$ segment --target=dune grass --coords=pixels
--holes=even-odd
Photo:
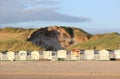
[[[92,36],[94,37],[89,40],[85,42],[81,43],[71,46],[68,48],[67,49],[67,50],[71,50],[75,48],[82,49],[93,49],[97,50],[106,49],[114,50],[115,49],[119,49],[120,47],[120,35],[116,33],[112,33],[108,34],[104,34]]]
[[[43,48],[38,46],[37,46],[31,42],[27,41],[28,37],[29,39],[30,34],[34,32],[36,29],[31,29],[17,28],[8,27],[6,28],[1,28],[0,31],[0,51],[13,51],[28,50],[30,51],[35,50],[43,50]]]

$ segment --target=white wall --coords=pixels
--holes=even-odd
[[[99,53],[99,60],[110,60],[109,55],[109,51],[108,51],[104,49],[102,50],[100,50]]]
[[[43,58],[46,59],[52,59],[52,51],[43,51]]]
[[[11,51],[7,52],[8,61],[9,60],[13,61],[15,58],[15,53]]]
[[[120,59],[120,50],[115,50],[115,57],[116,59]]]
[[[94,60],[94,50],[85,50],[85,59],[88,60]]]
[[[27,51],[19,51],[19,60],[27,60]]]
[[[35,51],[31,52],[31,60],[39,60],[40,58],[39,51]]]
[[[67,56],[67,51],[65,50],[58,50],[57,53],[58,58],[66,58]]]

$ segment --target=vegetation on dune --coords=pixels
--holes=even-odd
[[[71,50],[75,48],[80,49],[94,49],[98,50],[103,49],[119,49],[120,47],[120,34],[116,33],[117,32],[102,34],[92,35],[88,33],[81,29],[73,27],[68,27],[60,26],[65,29],[65,30],[71,37],[75,39],[75,42],[77,39],[78,44],[74,43],[77,45],[68,46],[70,47],[66,48],[67,50]],[[45,48],[36,45],[29,41],[27,41],[28,39],[31,35],[32,34],[37,31],[46,30],[44,31],[48,36],[50,32],[49,32],[44,28],[38,29],[40,30],[31,28],[29,29],[21,28],[17,28],[7,27],[5,28],[0,28],[0,51],[15,51],[26,50],[30,51],[37,50],[45,50]],[[39,32],[38,34],[34,34],[34,37],[38,37],[39,36]]]
[[[64,27],[62,26],[68,33],[73,39],[74,37],[74,42],[77,43],[85,42],[86,41],[90,39],[93,35],[88,33],[83,30],[79,28],[71,27]]]
[[[5,28],[1,28],[0,31],[0,51],[11,51],[9,50],[13,51],[26,50],[31,50],[29,51],[34,50],[44,50],[47,46],[44,48],[40,47],[40,44],[39,46],[35,45],[37,43],[33,42],[33,43],[30,41],[28,41],[28,38],[32,37],[31,36],[32,33],[34,38],[35,36],[36,38],[39,37],[39,31],[43,31],[45,34],[46,35],[50,36],[48,35],[53,32],[49,32],[48,29],[50,27],[48,27],[37,29],[29,28],[31,29],[21,28],[15,28],[11,27],[7,27]],[[85,41],[89,39],[92,35],[88,33],[81,29],[73,27],[55,26],[58,27],[64,28],[64,30],[69,34],[67,35],[72,37],[68,39],[75,38],[75,39],[78,38],[78,42],[77,40],[78,43],[80,38],[81,40],[79,41],[83,40],[81,41]]]
[[[4,28],[2,28],[0,29],[0,33],[16,33],[29,32],[29,33],[37,29],[29,28],[30,29],[20,28],[8,27]]]
[[[0,42],[0,51],[14,51],[27,50],[31,51],[36,50],[43,50],[43,48],[39,47],[32,43],[27,41],[21,40],[17,40],[13,39],[15,40],[11,39],[13,40],[9,40],[2,42]]]
[[[80,29],[75,28],[77,29],[74,30],[74,36],[78,39],[84,39],[82,38],[86,39],[90,39],[92,36],[92,35]]]
[[[71,36],[75,36],[75,35],[79,38],[81,38],[81,36],[87,36],[92,37],[92,35],[79,28],[72,27],[68,27],[62,26]]]
[[[74,34],[73,32],[74,28],[70,27],[66,27],[62,26],[62,28],[64,28],[68,33],[69,34],[70,34],[72,38]]]
[[[98,50],[103,49],[112,49],[110,50],[119,49],[120,47],[120,35],[119,34],[114,32],[115,33],[105,34],[101,34],[93,36],[94,37],[89,40],[85,42],[77,44],[78,45],[74,45],[66,49],[71,50],[75,48],[82,49],[94,49]]]
[[[36,46],[36,45],[32,43],[27,41],[28,38],[30,34],[34,32],[36,29],[31,29],[17,28],[8,27],[6,28],[1,28],[0,31],[0,51],[13,51],[28,50],[30,51],[35,50],[44,50],[44,48]]]

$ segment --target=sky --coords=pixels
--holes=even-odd
[[[0,0],[0,27],[14,27],[33,28],[39,28],[48,26],[52,26],[56,25],[61,26],[66,26],[77,27],[82,29],[92,34],[103,33],[117,32],[120,33],[120,0]]]

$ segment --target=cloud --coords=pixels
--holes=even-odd
[[[80,17],[68,15],[63,14],[58,12],[59,9],[60,11],[60,9],[54,6],[54,7],[52,6],[57,4],[60,3],[56,0],[0,0],[0,24],[14,23],[21,22],[36,21],[48,21],[52,22],[50,21],[55,22],[53,21],[60,22],[84,22],[89,20],[89,19],[82,17]]]
[[[38,4],[43,5],[55,5],[59,3],[57,0],[28,0],[24,1],[28,4],[29,4],[33,6],[40,5]]]

